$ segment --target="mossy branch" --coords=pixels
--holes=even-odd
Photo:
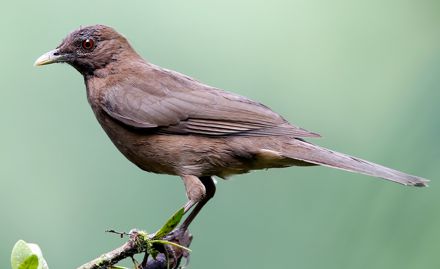
[[[121,246],[107,253],[103,254],[97,258],[77,268],[78,269],[99,269],[118,268],[113,266],[125,258],[132,258],[137,254],[146,253],[143,263],[137,265],[137,269],[158,269],[177,268],[179,265],[183,257],[188,257],[189,254],[187,250],[181,247],[182,246],[188,248],[192,240],[192,235],[190,235],[188,231],[181,231],[177,229],[169,233],[160,240],[156,238],[155,234],[148,235],[147,233],[141,231],[133,230],[129,233],[129,240]],[[157,252],[157,256],[153,259],[148,260],[148,246],[152,244],[150,243],[153,242],[154,247]],[[172,244],[164,244],[157,242],[162,240],[174,243]]]

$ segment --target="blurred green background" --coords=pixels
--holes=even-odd
[[[360,175],[323,168],[294,168],[255,172],[219,182],[217,194],[190,228],[194,235],[190,268],[384,268],[440,268],[440,189],[437,183],[440,175],[440,123],[440,4],[439,0],[307,1],[232,1],[72,1],[3,1],[0,19],[1,39],[0,142],[0,268],[9,268],[9,257],[13,244],[20,238],[41,246],[51,268],[74,268],[124,242],[116,236],[103,233],[108,228],[127,231],[134,227],[155,231],[186,199],[180,178],[145,173],[126,160],[115,148],[97,123],[87,102],[82,77],[69,65],[56,65],[40,68],[32,67],[34,60],[43,53],[56,47],[68,32],[80,26],[97,23],[111,25],[127,37],[138,52],[151,62],[192,76],[208,84],[233,91],[265,103],[293,123],[323,135],[316,143],[431,179],[431,188],[410,188]]]

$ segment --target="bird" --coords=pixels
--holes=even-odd
[[[132,47],[124,36],[111,27],[103,25],[91,25],[74,30],[65,37],[59,46],[39,57],[33,65],[40,66],[55,63],[66,63],[77,69],[84,79],[88,101],[98,121],[110,139],[125,157],[144,171],[155,173],[179,176],[183,181],[188,199],[183,206],[185,214],[190,211],[180,227],[186,229],[204,206],[214,195],[216,188],[213,177],[227,178],[233,175],[246,173],[252,170],[298,166],[324,166],[389,180],[404,185],[422,187],[427,185],[428,180],[313,144],[306,140],[321,137],[317,133],[295,126],[265,105],[234,93],[210,86],[186,75],[157,66],[143,59]]]

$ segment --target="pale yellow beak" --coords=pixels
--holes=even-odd
[[[50,51],[42,55],[35,61],[34,66],[39,66],[46,65],[54,63],[61,62],[65,59],[64,58],[62,54],[60,54],[58,49],[57,49]]]

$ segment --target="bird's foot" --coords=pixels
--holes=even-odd
[[[189,231],[178,228],[171,232],[161,239],[154,239],[146,241],[146,246],[145,255],[143,259],[142,263],[137,266],[138,269],[151,268],[178,268],[182,261],[182,259],[186,259],[185,260],[183,267],[187,266],[189,262],[190,251],[188,248],[192,240],[192,236]],[[150,255],[154,259],[149,259]]]

